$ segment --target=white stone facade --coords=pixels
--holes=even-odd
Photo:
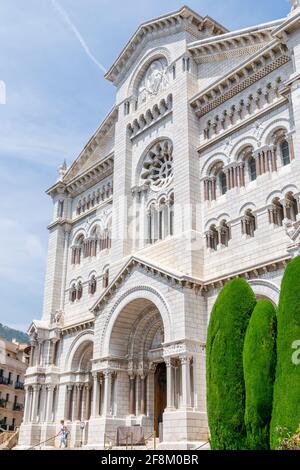
[[[54,202],[53,219],[49,227],[49,249],[43,320],[33,322],[30,328],[33,350],[31,365],[26,374],[26,405],[19,446],[31,446],[50,439],[46,445],[53,445],[60,420],[64,418],[70,431],[70,445],[102,448],[106,439],[113,440],[118,426],[142,425],[147,436],[159,430],[162,448],[189,448],[208,438],[206,410],[205,359],[206,332],[212,306],[220,289],[228,279],[240,276],[248,279],[257,295],[278,302],[281,277],[286,264],[299,250],[300,176],[300,11],[298,2],[293,2],[293,9],[287,18],[244,30],[230,32],[209,17],[202,17],[186,7],[176,12],[141,25],[106,75],[116,88],[116,104],[70,169],[61,166],[59,181],[48,191]]]

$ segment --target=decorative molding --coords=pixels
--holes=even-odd
[[[190,100],[190,104],[194,110],[196,115],[200,118],[235,96],[266,76],[278,68],[286,64],[290,59],[288,52],[287,47],[276,40],[269,45],[261,50],[237,68],[231,71],[224,77],[213,84]]]
[[[146,112],[141,114],[138,118],[134,119],[132,123],[128,124],[128,132],[131,139],[132,140],[158,123],[163,119],[170,115],[172,111],[173,102],[172,93],[165,99],[163,98],[159,103],[154,105],[151,110],[149,107]]]
[[[81,332],[88,329],[94,328],[94,319],[90,320],[72,325],[67,326],[61,329],[61,336],[63,337],[68,335],[72,335],[75,333]]]
[[[287,103],[288,101],[287,97],[282,97],[273,103],[269,106],[265,108],[243,120],[236,123],[236,124],[217,135],[213,138],[207,141],[203,142],[197,149],[198,153],[201,153],[214,145],[220,141],[225,140],[225,144],[223,148],[224,152],[228,153],[228,148],[230,154],[230,145],[231,143],[233,148],[232,139],[232,135],[241,129],[245,127],[254,122],[254,127],[258,119],[262,117]]]

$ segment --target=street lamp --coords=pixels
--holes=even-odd
[[[83,434],[85,427],[85,423],[82,421],[80,424],[81,434],[81,438],[80,447],[84,446],[83,445]]]

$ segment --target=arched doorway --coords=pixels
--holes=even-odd
[[[158,434],[159,424],[163,419],[163,414],[166,407],[166,369],[163,356],[163,346],[165,335],[164,323],[158,307],[150,299],[139,298],[131,301],[120,311],[111,329],[108,347],[108,355],[111,366],[111,371],[114,375],[114,387],[109,386],[110,403],[108,404],[103,395],[107,414],[115,418],[123,419],[127,426],[143,426],[145,433],[150,433],[155,429]],[[114,362],[117,367],[114,369]]]
[[[70,373],[73,381],[67,385],[66,404],[65,416],[68,421],[73,422],[86,422],[90,419],[91,413],[92,385],[92,376],[91,376],[93,352],[93,342],[89,340],[81,342],[70,359],[71,359],[70,366]]]

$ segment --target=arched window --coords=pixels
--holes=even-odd
[[[219,237],[218,232],[215,225],[211,225],[206,235],[207,247],[208,248],[216,251],[219,243]]]
[[[288,141],[285,138],[281,143],[280,145],[282,161],[283,166],[290,164],[290,150]]]
[[[69,292],[69,298],[71,303],[72,301],[72,303],[76,301],[77,295],[77,291],[75,283],[74,285],[73,283]]]
[[[89,293],[90,295],[94,295],[96,293],[97,287],[97,280],[95,275],[93,275],[89,282]]]
[[[249,180],[252,181],[256,180],[257,176],[256,161],[252,154],[248,159],[248,166],[249,176]]]
[[[109,268],[106,268],[103,274],[103,288],[106,289],[108,287],[109,283]]]
[[[221,195],[224,195],[227,191],[227,178],[225,173],[222,169],[222,171],[220,171],[219,176],[218,174],[220,189]]]
[[[227,247],[231,238],[231,233],[230,228],[226,220],[223,220],[220,225],[219,230],[219,241],[221,245]]]
[[[293,193],[288,193],[285,198],[284,205],[285,218],[292,221],[296,221],[297,220],[298,210],[298,205],[297,201],[294,196]]]
[[[71,256],[71,262],[73,265],[80,264],[81,260],[82,253],[84,245],[84,236],[82,235],[80,235],[75,242],[75,243],[71,248],[72,253]]]
[[[82,298],[83,292],[83,288],[82,283],[83,282],[79,281],[77,287],[77,300],[79,300]]]
[[[244,218],[243,216],[241,223],[242,227],[242,234],[246,235],[249,237],[254,237],[256,229],[256,219],[254,215],[253,214],[251,209],[250,209],[245,212]]]
[[[281,203],[280,202],[279,198],[275,198],[272,202],[272,206],[269,210],[269,219],[270,223],[275,225],[277,226],[281,226],[283,225],[284,213],[284,209]]]
[[[165,199],[164,199],[160,201],[159,206],[159,240],[162,240],[168,236],[169,227],[168,212],[168,207]]]

